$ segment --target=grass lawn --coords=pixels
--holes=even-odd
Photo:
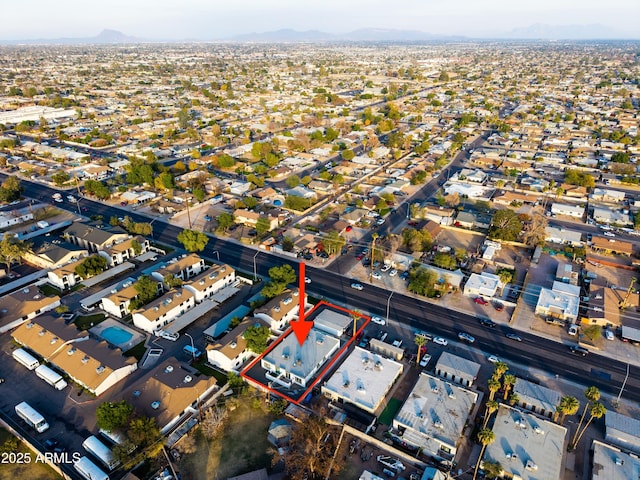
[[[386,425],[391,425],[392,421],[396,414],[402,406],[402,401],[394,397],[389,400],[387,405],[381,414],[379,418],[379,423]]]
[[[209,376],[213,376],[217,381],[219,386],[221,386],[227,383],[227,375],[220,371],[212,368],[208,366],[203,363],[193,363],[191,366],[205,375]]]
[[[42,293],[46,296],[51,296],[55,295],[62,296],[62,292],[57,288],[49,284],[44,284],[39,287],[39,288]]]
[[[87,330],[92,327],[105,320],[106,316],[105,314],[100,313],[96,314],[78,317],[74,322],[77,328],[81,330]]]
[[[136,358],[139,362],[142,359],[147,349],[145,346],[145,342],[143,341],[138,344],[129,350],[125,352],[124,351],[124,356],[132,356]]]
[[[3,463],[0,469],[0,480],[30,479],[31,480],[55,480],[62,478],[45,463],[40,462],[36,462],[36,453],[30,450],[20,442],[16,452],[28,454],[31,461],[30,463]],[[8,439],[13,436],[7,431],[0,428],[0,446]]]
[[[257,469],[270,466],[271,457],[268,451],[272,448],[267,439],[268,428],[270,424],[276,417],[268,413],[262,408],[253,408],[251,399],[244,397],[240,397],[240,406],[231,412],[222,431],[216,438],[207,441],[202,435],[198,435],[196,452],[183,457],[180,465],[183,478],[190,478],[194,480],[206,480],[216,478],[222,479],[251,471]]]

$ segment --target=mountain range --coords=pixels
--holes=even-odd
[[[275,31],[259,32],[240,34],[224,38],[208,39],[150,39],[126,35],[116,30],[105,29],[94,37],[74,38],[69,37],[50,39],[34,39],[15,41],[0,41],[5,44],[121,44],[166,42],[170,43],[207,41],[230,42],[283,43],[344,42],[400,42],[461,41],[494,39],[525,40],[584,40],[621,39],[626,37],[610,27],[599,24],[585,25],[550,25],[538,23],[527,27],[519,28],[489,37],[477,38],[458,35],[441,35],[415,30],[384,29],[378,28],[366,28],[340,34],[334,34],[316,30],[299,31],[292,29],[282,29]]]

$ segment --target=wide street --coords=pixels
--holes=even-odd
[[[507,360],[516,360],[585,385],[594,385],[607,392],[617,395],[625,378],[627,364],[593,352],[585,357],[572,355],[566,345],[524,332],[517,331],[523,341],[518,343],[503,336],[512,329],[500,326],[492,330],[481,327],[476,317],[437,306],[395,291],[390,304],[389,316],[398,322],[452,339],[461,331],[468,332],[477,339],[473,346],[498,355]],[[361,292],[350,288],[351,279],[333,271],[336,267],[339,272],[341,262],[353,262],[353,256],[345,255],[336,265],[325,269],[307,267],[307,275],[313,280],[309,287],[309,293],[366,312],[385,315],[390,291],[367,283]],[[297,261],[210,235],[210,241],[202,255],[214,260],[213,252],[219,252],[220,260],[246,272],[256,271],[258,275],[267,275],[269,267],[286,263],[296,267]],[[177,236],[182,228],[158,220],[153,223],[154,241],[180,248]],[[84,198],[80,202],[84,215],[102,215],[106,220],[113,216],[123,216],[124,210]],[[640,401],[640,367],[631,365],[625,389],[625,398]],[[39,184],[22,180],[25,196],[48,202],[55,190]],[[418,201],[431,194],[436,187],[432,184],[427,186],[413,198]],[[127,213],[134,221],[148,222],[150,218],[128,210]],[[402,222],[402,213],[397,211],[389,221],[393,224]],[[63,206],[72,211],[77,207],[65,202]],[[457,159],[449,168],[457,168]]]

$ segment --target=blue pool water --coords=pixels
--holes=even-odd
[[[117,346],[126,343],[132,339],[133,334],[119,327],[115,326],[111,326],[104,329],[100,334],[101,337],[110,343]]]

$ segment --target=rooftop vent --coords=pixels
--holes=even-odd
[[[434,385],[431,390],[432,390],[433,393],[437,393],[439,392],[439,388],[438,387]]]
[[[85,364],[89,361],[90,357],[86,355],[81,359],[83,360],[81,360],[83,364]]]
[[[38,300],[42,297],[38,294],[37,294],[36,295],[35,294],[33,298],[34,300]]]
[[[39,332],[39,336],[44,336],[46,334],[46,330],[44,329],[43,329]]]
[[[617,457],[615,459],[615,463],[617,466],[621,466],[624,465],[624,461],[621,458]]]
[[[183,380],[183,383],[188,384],[186,383],[190,383],[193,379],[192,376],[188,375],[186,375]]]
[[[434,422],[434,427],[438,428],[439,429],[444,429],[444,425],[439,421],[435,421],[437,422]]]
[[[76,352],[76,348],[72,346],[67,352],[68,355],[72,355]]]
[[[205,283],[204,279],[200,280],[199,283],[198,281],[199,285],[204,285]]]
[[[235,348],[237,347],[237,343],[238,342],[234,341],[232,342],[231,342],[229,346],[231,347],[229,348]]]
[[[283,304],[286,305],[290,304],[292,302],[292,298],[291,297],[287,297],[287,298],[283,300]]]
[[[276,306],[275,308],[274,306],[274,311],[277,312],[281,311],[280,310],[280,306]]]
[[[96,373],[99,374],[103,373],[105,369],[106,368],[102,365],[100,365],[100,366],[96,368]]]
[[[316,338],[316,343],[319,344],[323,344],[324,342],[324,337],[319,335]]]
[[[26,294],[29,293],[30,289],[29,291],[29,288],[25,288],[21,291]]]
[[[535,426],[537,427],[534,427],[534,432],[537,434],[544,434],[544,432],[539,426]]]
[[[175,297],[177,298],[181,297],[181,292],[176,292]]]
[[[160,401],[155,401],[151,403],[151,406],[154,410],[159,408],[160,406]]]
[[[59,338],[56,336],[57,337],[53,337],[50,342],[51,345],[52,343],[52,345],[56,343],[57,342]]]
[[[34,325],[34,323],[32,322],[28,322],[30,323],[27,323],[26,327],[27,329],[31,329]]]
[[[175,368],[171,365],[167,365],[164,371],[166,373],[171,373],[174,369]]]
[[[350,382],[349,380],[345,380],[343,384],[343,388],[348,388],[350,386]]]
[[[218,272],[213,272],[209,274],[209,279],[214,279],[218,276]]]
[[[536,471],[538,470],[538,466],[531,460],[528,460],[525,468],[530,471]]]

